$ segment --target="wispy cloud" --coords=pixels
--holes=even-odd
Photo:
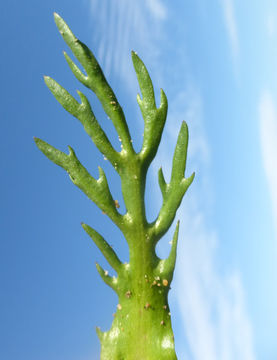
[[[270,12],[267,17],[266,22],[266,26],[268,34],[270,38],[274,37],[276,34],[276,13],[274,12]]]
[[[167,14],[166,8],[160,0],[149,0],[145,2],[148,8],[152,13],[154,16],[161,20],[163,20],[166,18],[166,14]]]
[[[261,144],[263,159],[264,167],[266,174],[269,186],[271,196],[273,211],[274,224],[277,232],[277,168],[276,164],[277,154],[277,113],[276,102],[273,97],[270,91],[265,90],[262,94],[260,98],[259,106],[260,124]]]
[[[239,54],[239,40],[236,20],[233,0],[221,0],[222,3],[225,22],[226,27],[227,31],[230,41],[233,59],[236,63],[237,62]]]
[[[182,211],[182,230],[180,234],[178,265],[176,276],[176,294],[182,318],[182,322],[188,345],[183,351],[189,353],[192,360],[233,360],[255,360],[251,325],[247,313],[244,297],[244,291],[239,274],[234,270],[230,274],[223,276],[218,268],[216,249],[217,239],[215,234],[206,228],[204,215],[199,211],[191,214],[191,207],[188,203],[190,211]]]
[[[178,216],[181,221],[177,267],[175,275],[175,285],[173,295],[178,304],[183,326],[182,337],[187,339],[185,346],[181,348],[180,336],[177,334],[178,347],[182,358],[193,360],[234,360],[255,360],[252,338],[252,330],[244,298],[244,291],[239,272],[233,269],[219,269],[217,254],[218,239],[215,231],[207,226],[208,216],[212,202],[212,192],[211,179],[209,173],[210,169],[211,157],[203,124],[204,113],[201,95],[195,87],[191,86],[184,92],[179,94],[172,105],[175,122],[179,124],[184,116],[189,125],[190,137],[188,163],[190,171],[186,174],[189,176],[192,170],[196,170],[197,178],[185,198]],[[168,154],[168,148],[175,145],[177,134],[176,125],[166,130],[166,147],[162,148],[161,160],[164,166],[169,167],[168,174],[171,168],[171,158]],[[221,275],[224,270],[226,275]]]
[[[166,9],[161,0],[143,0],[139,2],[127,0],[112,1],[108,0],[91,0],[90,5],[93,23],[101,24],[99,28],[94,28],[94,40],[98,45],[97,55],[108,77],[115,74],[123,80],[127,86],[134,88],[134,84],[135,78],[132,73],[132,69],[130,65],[130,54],[131,50],[139,51],[139,48],[143,48],[144,53],[151,57],[154,63],[160,50],[155,46],[155,42],[161,34],[161,24],[166,18],[167,14]]]

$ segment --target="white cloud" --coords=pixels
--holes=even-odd
[[[276,33],[276,14],[271,12],[271,13],[268,14],[266,21],[266,26],[268,34],[270,38],[274,37]]]
[[[145,3],[154,16],[161,20],[167,19],[166,18],[166,16],[167,12],[165,7],[160,0],[149,0]]]
[[[168,127],[167,131],[173,145],[177,138],[176,135],[176,129],[183,119],[189,124],[189,133],[192,140],[190,143],[190,158],[193,158],[196,163],[201,159],[201,163],[206,166],[210,164],[210,151],[207,143],[202,120],[203,116],[202,101],[199,91],[190,84],[184,91],[178,93],[170,105],[170,127]]]
[[[233,59],[236,63],[239,53],[239,42],[237,26],[235,15],[234,6],[233,0],[222,0],[222,3],[226,27],[230,41]]]
[[[191,85],[189,85],[183,90],[176,94],[170,104],[168,120],[165,129],[163,137],[167,139],[167,141],[162,143],[159,149],[158,157],[160,158],[160,162],[163,163],[166,158],[169,162],[167,168],[164,170],[168,172],[168,176],[170,175],[171,157],[169,155],[169,147],[172,147],[172,155],[173,153],[173,149],[175,145],[180,127],[183,120],[187,122],[189,126],[189,137],[193,139],[190,143],[190,164],[193,157],[193,163],[194,171],[198,170],[199,166],[200,166],[199,161],[205,166],[210,163],[210,151],[205,137],[203,124],[201,120],[202,118],[202,103],[201,98],[197,89]],[[196,122],[195,119],[199,119]]]
[[[94,41],[98,44],[98,48],[95,52],[101,65],[104,70],[106,76],[109,78],[112,72],[114,72],[121,76],[126,78],[124,70],[129,69],[128,58],[130,55],[130,50],[129,46],[133,31],[134,24],[137,22],[137,18],[140,17],[136,3],[125,0],[116,1],[102,0],[91,0],[91,9]],[[96,23],[99,26],[95,26]]]
[[[273,210],[273,214],[275,227],[277,232],[277,168],[276,164],[277,154],[277,113],[276,104],[271,93],[268,91],[264,91],[260,99],[259,106],[260,124],[261,144],[263,159],[264,166],[270,190]]]
[[[178,265],[176,273],[176,294],[183,322],[182,322],[188,343],[187,350],[190,354],[191,360],[233,360],[255,360],[252,338],[252,331],[244,299],[244,293],[239,274],[233,271],[230,275],[223,276],[217,267],[216,250],[216,235],[206,229],[204,217],[199,213],[191,213],[190,204],[188,204],[189,211],[182,212],[182,230],[180,234]]]
[[[135,1],[125,0],[109,1],[111,0],[90,0],[90,9],[92,16],[92,20],[94,41],[98,44],[98,48],[96,52],[98,59],[101,64],[106,76],[109,78],[112,73],[115,74],[123,80],[127,86],[133,89],[136,85],[130,60],[131,50],[139,51],[133,47],[140,46],[148,57],[148,62],[151,57],[151,63],[154,64],[159,53],[159,49],[155,45],[155,41],[161,37],[161,25],[167,14],[166,8],[160,0],[143,0],[139,2]],[[98,27],[94,27],[95,23],[97,23]]]

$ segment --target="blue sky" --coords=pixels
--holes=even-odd
[[[70,72],[62,54],[66,47],[55,26],[52,15],[55,10],[65,19],[78,37],[90,47],[97,57],[125,112],[136,149],[141,145],[143,124],[136,100],[138,87],[130,57],[130,50],[136,50],[147,66],[153,81],[159,103],[159,88],[165,89],[169,103],[168,118],[158,155],[149,172],[146,195],[148,218],[154,219],[162,202],[157,181],[157,170],[162,164],[166,177],[170,174],[172,156],[181,120],[187,120],[190,136],[187,175],[194,171],[197,177],[185,197],[177,216],[181,221],[178,261],[170,300],[177,352],[180,360],[277,360],[277,311],[277,236],[277,74],[277,4],[273,1],[202,0],[190,1],[143,0],[139,2],[103,0],[68,1],[20,2],[11,0],[0,4],[2,49],[1,66],[1,105],[0,160],[1,164],[0,255],[0,358],[7,360],[76,360],[99,360],[100,348],[94,327],[109,328],[116,305],[116,297],[99,278],[94,265],[96,261],[106,267],[104,259],[80,226],[81,220],[96,227],[115,248],[123,260],[128,258],[128,249],[120,233],[109,221],[70,181],[63,170],[52,164],[36,148],[31,137],[38,136],[64,151],[69,143],[77,152],[79,157],[93,175],[97,177],[97,165],[101,164],[107,173],[112,192],[124,209],[119,180],[111,167],[98,152],[77,121],[63,110],[44,85],[43,75],[52,76],[73,94],[79,89],[86,92]],[[113,142],[119,144],[115,132],[94,96],[90,95],[91,103],[103,127]],[[173,228],[157,248],[160,256],[166,256]]]

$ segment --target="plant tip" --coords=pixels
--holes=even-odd
[[[39,138],[34,136],[33,138],[35,143],[36,143],[37,147],[39,144],[40,139]]]
[[[45,75],[42,77],[44,78],[44,82],[45,82],[47,87],[49,87],[50,81],[51,78],[49,76]]]

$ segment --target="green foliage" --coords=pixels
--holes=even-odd
[[[117,273],[117,277],[111,277],[97,264],[97,269],[102,279],[117,293],[119,300],[115,317],[110,330],[106,332],[97,331],[101,344],[101,360],[176,360],[168,300],[168,294],[175,267],[179,222],[176,227],[169,256],[165,259],[158,258],[155,251],[156,244],[167,231],[175,218],[176,212],[186,191],[193,180],[194,174],[188,178],[184,178],[188,140],[188,128],[184,121],[181,126],[174,154],[170,181],[167,185],[161,168],[158,174],[159,184],[163,199],[162,206],[156,220],[149,224],[145,215],[144,193],[147,170],[157,152],[167,115],[167,98],[161,89],[161,103],[157,109],[152,81],[145,66],[136,53],[132,52],[133,65],[136,72],[142,96],[136,97],[144,120],[144,131],[142,148],[138,154],[134,151],[129,131],[124,114],[97,61],[88,47],[76,38],[60,15],[54,14],[56,24],[63,38],[85,70],[86,74],[64,53],[68,65],[78,80],[96,94],[108,116],[112,121],[122,143],[121,152],[115,150],[97,120],[85,95],[78,91],[80,103],[52,78],[46,76],[44,81],[54,96],[64,108],[81,122],[85,130],[99,150],[111,163],[120,176],[123,196],[127,212],[122,216],[118,211],[116,202],[111,195],[104,171],[99,166],[99,179],[94,179],[80,162],[73,149],[69,146],[69,154],[64,153],[42,140],[35,138],[36,145],[49,159],[66,170],[74,184],[78,186],[121,230],[129,246],[130,262],[123,264],[115,252],[102,236],[87,224],[81,223],[84,229],[101,251],[108,262]]]

